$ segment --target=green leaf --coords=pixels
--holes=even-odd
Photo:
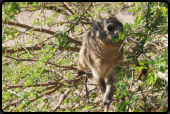
[[[160,9],[163,14],[163,16],[166,16],[166,12],[169,10],[164,6],[162,7],[160,7]]]
[[[68,49],[66,48],[70,46],[70,43],[71,42],[67,41],[64,47],[64,49]]]
[[[121,90],[125,90],[126,88],[126,84],[124,83],[120,83],[120,88]]]
[[[127,91],[122,91],[119,97],[120,98],[122,98],[127,95]]]
[[[148,85],[153,84],[156,82],[157,78],[157,73],[154,72],[156,71],[152,71],[152,72],[148,74],[147,79],[147,83]]]
[[[126,111],[126,107],[129,102],[129,100],[127,100],[123,101],[123,102],[119,104],[117,112],[124,111]]]
[[[33,79],[31,78],[32,79],[28,79],[26,84],[24,84],[24,88],[25,87],[32,84],[33,83]]]
[[[160,67],[159,72],[160,70],[163,74],[165,72],[166,68],[165,69],[166,64],[164,62],[160,62],[162,63],[159,63]]]
[[[43,66],[40,72],[41,73],[43,73],[45,71],[45,67]]]
[[[162,56],[164,56],[168,58],[168,51],[166,46],[164,46],[165,51],[164,52]]]
[[[79,110],[82,109],[86,106],[81,106],[76,108]]]
[[[123,28],[123,31],[127,31],[126,30],[129,26],[130,25],[126,22]]]
[[[115,36],[113,37],[112,38],[111,42],[115,41],[115,40],[119,38]]]
[[[151,64],[153,64],[153,61],[149,58],[145,56],[143,57]]]
[[[39,73],[35,73],[32,75],[34,78],[38,78],[40,74]]]
[[[140,66],[133,69],[138,69],[138,71],[141,71],[143,69],[149,69],[145,66]]]
[[[133,58],[137,56],[128,56],[127,59]]]
[[[151,43],[152,39],[150,35],[149,35],[148,34],[147,41],[150,41]]]
[[[113,71],[116,71],[118,74],[122,68],[123,67],[117,66],[116,67]]]
[[[153,56],[155,54],[152,52],[151,51],[150,56]]]
[[[136,28],[138,26],[141,21],[141,16],[137,16],[137,19],[136,17],[134,28]]]
[[[165,67],[165,63],[164,62],[160,62],[159,65]]]
[[[30,92],[24,92],[23,95],[25,97],[30,95]]]
[[[86,106],[85,108],[86,110],[90,110],[92,106]]]

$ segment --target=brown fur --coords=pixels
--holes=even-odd
[[[114,89],[113,85],[116,80],[116,76],[115,78],[116,73],[114,71],[113,73],[114,67],[114,65],[119,64],[118,60],[122,60],[123,58],[123,49],[121,49],[118,54],[118,51],[122,42],[123,41],[115,42],[111,42],[112,37],[114,36],[118,36],[118,33],[122,31],[123,29],[123,25],[115,18],[107,18],[109,19],[104,19],[100,21],[94,21],[93,24],[93,28],[89,31],[87,33],[83,40],[83,42],[79,55],[79,61],[78,68],[81,70],[91,70],[94,78],[99,86],[102,92],[103,96],[103,105],[110,104],[110,103],[115,90]]]

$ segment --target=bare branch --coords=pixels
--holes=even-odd
[[[164,102],[164,104],[156,111],[158,112],[164,107],[167,100],[168,100],[168,96],[167,96]]]
[[[45,62],[52,65],[53,65],[57,67],[68,68],[70,70],[77,70],[77,68],[72,66],[66,66],[60,65],[53,63],[49,62]],[[5,57],[13,59],[19,61],[40,61],[37,59],[19,59],[6,55],[7,56],[3,56]]]
[[[33,87],[31,86],[36,87],[47,86],[51,85],[62,86],[63,84],[63,83],[56,81],[49,81],[51,82],[37,84],[29,85],[25,87]],[[12,85],[14,86],[10,86],[6,89],[18,88],[21,88],[25,86],[23,85]]]
[[[6,49],[6,51],[4,50],[1,52],[6,53],[4,52],[8,53],[12,53],[10,54],[17,52],[17,50],[20,51],[27,51],[23,48],[20,48],[16,50],[14,49]],[[34,49],[34,51],[42,50],[40,49],[43,47],[36,46],[34,47],[29,47],[25,47],[26,49],[32,51],[32,48]],[[76,47],[68,47],[68,48],[66,48],[65,50],[69,50],[69,48],[70,48],[70,51],[72,51],[79,52],[80,48]],[[63,50],[64,50],[64,49],[64,47],[60,47],[56,49]],[[52,47],[55,48],[55,46]]]
[[[65,2],[61,2],[66,9],[73,15],[74,15],[73,11],[72,11],[70,6],[66,3]]]
[[[63,10],[58,8],[55,6],[46,6],[44,7],[50,10],[53,10],[60,13],[67,15],[71,16],[70,15],[70,14]]]
[[[52,111],[51,109],[51,112],[55,112],[59,107],[60,109],[60,106],[65,99],[66,99],[69,94],[71,90],[72,89],[68,89],[62,97],[58,103]]]

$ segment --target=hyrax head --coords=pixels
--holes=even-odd
[[[93,24],[93,29],[95,30],[96,34],[97,37],[106,42],[110,42],[114,36],[118,37],[119,36],[119,32],[122,32],[123,30],[123,24],[115,18],[113,17],[111,17],[107,19],[103,19],[102,21],[94,21]]]

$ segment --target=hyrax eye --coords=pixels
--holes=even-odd
[[[106,28],[110,31],[113,31],[115,29],[113,27],[109,26]]]

